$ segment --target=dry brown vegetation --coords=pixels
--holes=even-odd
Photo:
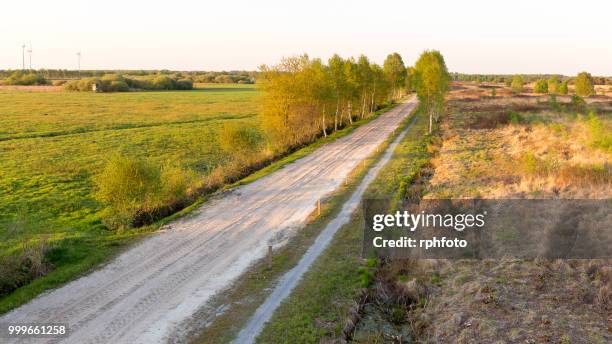
[[[554,260],[546,259],[524,260],[507,258],[499,260],[423,260],[383,261],[378,268],[355,333],[354,341],[368,343],[399,342],[408,340],[426,343],[609,343],[612,337],[612,265],[610,260]],[[441,125],[442,145],[432,160],[433,175],[426,186],[418,186],[426,198],[466,198],[609,199],[612,194],[612,152],[607,144],[611,131],[612,97],[597,96],[586,99],[586,106],[574,106],[568,96],[542,97],[527,92],[517,95],[501,85],[481,85],[462,83],[453,85],[447,100],[447,114]],[[491,87],[496,87],[495,97],[491,96]]]

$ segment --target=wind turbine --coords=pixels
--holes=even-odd
[[[80,51],[76,53],[76,54],[78,58],[78,77],[80,78],[81,61],[81,53]]]
[[[30,48],[27,51],[29,55],[29,69],[32,70],[32,47],[30,44]]]
[[[25,70],[25,49],[26,45],[24,44],[22,44],[22,69]]]

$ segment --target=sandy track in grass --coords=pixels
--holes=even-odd
[[[307,217],[315,208],[316,200],[335,190],[360,161],[373,153],[377,148],[412,110],[416,102],[412,100],[398,106],[348,135],[319,148],[309,155],[253,183],[239,187],[205,204],[191,215],[172,223],[168,230],[159,232],[130,249],[102,268],[60,288],[45,294],[1,317],[0,323],[68,323],[71,334],[66,338],[46,340],[36,339],[29,342],[93,343],[157,343],[181,341],[182,321],[187,320],[215,294],[228,286],[256,260],[265,256],[268,242],[281,240],[303,224]],[[11,343],[27,342],[11,339]]]

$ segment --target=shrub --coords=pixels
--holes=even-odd
[[[220,147],[225,151],[241,157],[245,157],[251,154],[258,152],[262,147],[264,140],[263,136],[260,130],[254,127],[245,125],[238,123],[230,122],[225,124],[219,133],[218,139]]]
[[[545,79],[541,79],[537,81],[534,87],[534,92],[536,93],[540,93],[545,94],[543,93],[548,93],[548,83]]]
[[[116,81],[111,81],[109,87],[110,91],[115,92],[122,92],[129,91],[129,87],[127,83],[125,81],[121,80],[114,80]]]
[[[161,178],[161,196],[164,202],[171,204],[179,202],[189,196],[189,190],[195,179],[195,175],[179,167],[168,164],[162,166],[160,180]]]
[[[189,90],[193,89],[193,83],[191,80],[187,79],[181,79],[176,82],[176,89],[181,90]]]
[[[163,75],[159,75],[152,79],[151,83],[154,89],[163,90],[171,90],[176,89],[176,81],[173,79],[167,76]]]
[[[523,91],[523,83],[524,85],[523,77],[520,75],[514,75],[512,79],[511,86],[511,90],[516,93],[519,93]]]
[[[573,95],[571,98],[571,103],[574,108],[575,109],[577,110],[583,108],[586,104],[585,100],[581,97],[577,95]]]
[[[559,92],[559,78],[556,76],[554,76],[550,78],[547,83],[548,88],[548,92],[552,94],[555,94]]]
[[[594,86],[594,82],[592,77],[589,73],[585,72],[580,72],[577,76],[574,82],[575,93],[579,96],[587,97],[595,94]]]
[[[101,174],[94,179],[97,187],[96,196],[106,207],[103,214],[104,218],[104,224],[111,229],[129,228],[134,217],[140,210],[151,210],[159,205],[160,169],[143,159],[132,159],[122,155],[114,155],[107,163]]]
[[[8,78],[3,81],[3,84],[8,85],[20,85],[24,86],[39,85],[47,85],[48,81],[41,75],[34,72],[30,72],[26,73],[21,71],[14,71]]]
[[[610,128],[606,128],[601,120],[594,111],[591,111],[588,116],[587,121],[588,131],[590,144],[595,147],[601,148],[605,150],[612,151],[612,132]]]
[[[46,257],[48,250],[47,242],[43,239],[34,244],[26,240],[18,253],[14,253],[7,256],[0,257],[0,296],[5,295],[24,285],[25,285],[37,278],[43,276],[52,270],[53,266]]]
[[[566,80],[562,82],[558,89],[559,94],[563,95],[567,95],[568,93],[568,81]]]

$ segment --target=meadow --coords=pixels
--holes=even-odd
[[[92,177],[99,173],[113,154],[118,153],[130,158],[144,158],[158,164],[171,163],[198,176],[207,175],[218,166],[226,164],[230,158],[217,142],[217,131],[227,123],[250,126],[259,126],[257,99],[258,92],[253,85],[223,85],[217,84],[189,91],[130,92],[120,93],[63,92],[48,92],[0,90],[0,258],[40,244],[41,238],[51,249],[47,255],[53,267],[74,264],[92,265],[104,258],[106,243],[109,249],[139,232],[112,233],[102,225],[100,215],[101,205],[94,197]]]

